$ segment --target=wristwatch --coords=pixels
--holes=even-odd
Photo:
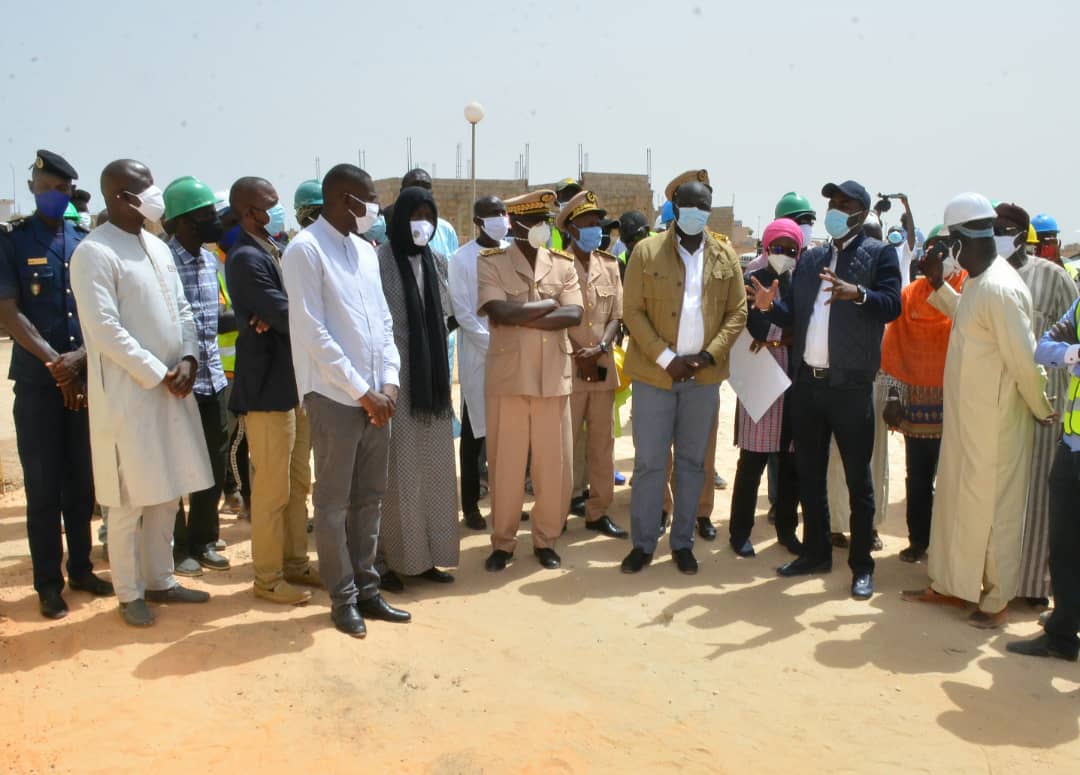
[[[866,288],[861,285],[857,285],[856,287],[860,296],[854,301],[854,305],[862,305],[866,303],[867,297],[867,293]]]
[[[605,341],[601,341],[598,346],[602,354],[608,354],[610,350],[609,346]]]

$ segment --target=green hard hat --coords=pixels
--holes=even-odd
[[[816,215],[808,200],[804,197],[792,191],[784,194],[775,207],[774,216],[776,218],[790,217],[802,214],[807,214]]]
[[[72,203],[69,202],[63,214],[63,219],[79,222],[80,218],[80,214]]]
[[[209,186],[193,176],[185,176],[175,180],[167,186],[163,193],[165,205],[164,219],[168,220],[207,206],[212,206],[216,204],[217,198]]]
[[[303,181],[298,187],[294,196],[294,209],[306,206],[320,206],[324,204],[321,182],[314,179]]]
[[[926,241],[937,238],[943,238],[949,236],[948,230],[944,224],[938,224],[932,228],[926,238]]]

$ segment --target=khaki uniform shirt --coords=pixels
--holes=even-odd
[[[609,323],[622,318],[623,296],[618,259],[608,253],[599,250],[592,253],[587,271],[581,261],[575,260],[574,265],[577,272],[584,302],[584,311],[581,324],[568,330],[569,337],[575,351],[585,347],[592,347],[599,344]],[[614,363],[609,352],[598,359],[599,366],[608,369],[604,382],[587,382],[579,377],[578,368],[574,367],[574,391],[615,390],[619,385]]]
[[[485,391],[488,396],[518,396],[553,397],[570,395],[572,391],[572,347],[566,330],[547,331],[521,326],[502,326],[491,321],[489,346],[485,370]],[[534,270],[516,245],[507,247],[484,250],[478,258],[478,313],[490,301],[533,302],[554,298],[562,306],[584,306],[573,258],[565,253],[538,248]]]

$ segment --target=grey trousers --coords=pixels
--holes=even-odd
[[[635,380],[632,386],[632,431],[635,453],[631,500],[631,538],[634,546],[649,554],[655,551],[659,539],[667,472],[668,452],[674,443],[674,510],[671,527],[670,545],[672,550],[693,548],[697,506],[704,482],[704,462],[710,435],[718,411],[719,385],[699,385],[692,381],[674,384],[670,390],[661,389]]]
[[[313,486],[314,531],[321,578],[335,608],[375,597],[378,593],[379,576],[374,567],[380,522],[380,508],[387,481],[389,427],[374,427],[360,405],[348,406],[313,392],[305,395],[304,404],[309,418],[316,477]]]

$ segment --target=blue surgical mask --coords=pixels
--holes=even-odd
[[[385,217],[380,214],[372,226],[362,237],[381,246],[386,240],[386,224]]]
[[[825,226],[826,230],[831,237],[835,239],[839,239],[844,237],[851,232],[853,227],[848,226],[848,221],[851,215],[842,211],[830,208],[827,213],[825,219]]]
[[[892,231],[888,233],[887,239],[890,244],[894,246],[899,246],[904,240],[904,236],[902,232],[898,231]]]
[[[285,209],[280,203],[266,211],[270,219],[265,228],[266,232],[271,236],[276,236],[284,231],[285,223]]]
[[[692,236],[700,234],[704,230],[711,213],[710,211],[691,207],[680,207],[678,212],[677,223],[678,227],[684,234]]]
[[[603,237],[602,229],[599,225],[589,227],[578,227],[579,236],[573,240],[578,248],[583,251],[590,253],[599,248],[601,242]]]
[[[960,225],[949,225],[950,234],[954,233],[958,233],[971,239],[990,238],[994,236],[993,227],[987,227],[983,229],[973,229]]]
[[[64,192],[54,189],[35,194],[35,204],[37,212],[41,215],[47,218],[60,218],[65,212],[70,202],[70,197]]]

